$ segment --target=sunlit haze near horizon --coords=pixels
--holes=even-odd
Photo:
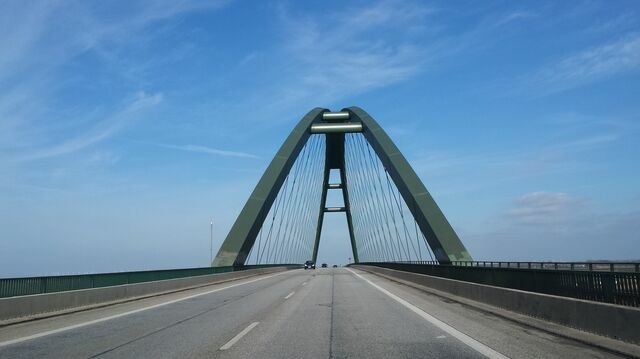
[[[475,260],[549,261],[640,260],[640,16],[638,1],[218,1],[4,1],[0,10],[0,277],[194,267],[210,265],[210,217],[213,223],[214,255],[278,147],[302,116],[316,106],[336,111],[349,106],[361,106],[381,124],[410,162]],[[352,255],[343,214],[329,214],[325,222],[318,263],[345,264]]]

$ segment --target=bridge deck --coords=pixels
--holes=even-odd
[[[165,357],[276,358],[293,357],[316,358],[398,358],[402,357],[481,358],[483,352],[490,357],[533,358],[549,357],[576,358],[593,358],[616,357],[611,354],[579,343],[561,338],[445,300],[364,272],[342,268],[310,271],[296,270],[223,284],[57,317],[0,328],[0,358],[50,357],[69,358],[112,357],[160,358]]]

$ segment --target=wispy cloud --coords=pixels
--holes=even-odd
[[[78,151],[107,139],[111,137],[124,128],[126,125],[140,117],[144,111],[157,105],[162,99],[162,94],[156,94],[150,95],[143,93],[139,93],[133,101],[129,103],[126,107],[103,120],[96,125],[90,130],[78,136],[64,140],[60,143],[48,147],[32,149],[24,153],[16,155],[13,159],[17,162],[35,160],[63,155]]]
[[[467,171],[474,168],[490,169],[495,172],[509,172],[514,176],[517,172],[521,175],[539,175],[554,168],[561,167],[567,170],[572,169],[566,161],[566,156],[572,156],[602,148],[612,144],[618,140],[620,136],[613,134],[604,134],[557,141],[543,146],[507,151],[476,151],[472,153],[464,153],[449,151],[438,151],[424,152],[416,155],[413,161],[416,169],[432,176],[446,176],[459,171]],[[529,172],[527,168],[537,168],[537,171]],[[540,167],[543,163],[546,166]]]
[[[515,11],[507,14],[497,20],[495,26],[500,26],[519,20],[533,18],[539,16],[535,13],[527,11]]]
[[[257,88],[239,105],[244,109],[259,109],[261,115],[252,117],[269,118],[271,123],[277,119],[289,120],[283,114],[295,113],[319,105],[327,106],[339,100],[403,81],[417,74],[427,58],[424,47],[415,35],[431,12],[429,8],[418,2],[386,1],[378,1],[361,6],[329,13],[322,16],[302,15],[287,7],[280,6],[277,16],[281,41],[276,42],[269,59],[261,60],[274,63],[268,76],[272,79]],[[387,35],[391,32],[400,34],[403,40],[392,39]]]
[[[637,260],[640,256],[636,246],[638,229],[640,230],[640,211],[621,212],[610,209],[596,210],[589,199],[579,198],[569,193],[563,192],[538,191],[524,194],[514,199],[509,207],[488,217],[481,230],[464,235],[464,241],[478,260],[540,260],[575,261],[591,259],[610,259]]]
[[[217,156],[230,157],[246,158],[255,159],[259,159],[260,157],[249,153],[234,151],[223,150],[199,145],[187,144],[189,145],[160,145],[165,148],[191,152],[200,153]]]
[[[420,49],[410,37],[400,42],[392,42],[385,40],[384,31],[397,31],[406,26],[417,25],[430,11],[422,5],[402,2],[379,1],[367,7],[348,12],[353,16],[345,16],[343,12],[327,18],[306,19],[298,20],[286,13],[282,14],[285,32],[292,35],[285,45],[286,54],[296,59],[297,76],[291,80],[298,81],[299,92],[308,96],[323,94],[324,101],[330,101],[350,93],[355,94],[394,83],[407,78],[416,72],[423,60]],[[350,44],[345,47],[339,44]]]
[[[471,152],[455,149],[437,149],[410,154],[409,158],[416,172],[431,183],[443,184],[440,194],[465,193],[502,185],[507,182],[523,181],[529,179],[566,174],[588,173],[602,168],[605,164],[592,159],[595,152],[615,150],[618,143],[637,134],[638,130],[624,124],[633,121],[620,119],[616,121],[590,117],[588,121],[572,122],[583,117],[577,115],[569,117],[566,121],[553,116],[553,123],[547,123],[547,128],[542,135],[529,142],[508,150],[492,149],[477,149]],[[473,182],[469,183],[468,178],[474,178]]]
[[[144,32],[139,31],[154,22],[198,10],[219,8],[230,1],[225,0],[204,2],[196,1],[148,1],[144,0],[125,5],[114,6],[109,4],[87,3],[71,1],[55,2],[42,1],[30,2],[14,2],[3,5],[3,11],[0,15],[0,22],[5,32],[0,43],[0,81],[8,77],[35,71],[40,76],[47,73],[49,69],[63,64],[72,58],[93,49],[103,51],[110,46],[125,42],[142,40]],[[111,13],[115,16],[104,16],[104,13]]]
[[[513,207],[508,212],[508,216],[514,219],[519,223],[541,225],[552,223],[556,223],[563,220],[570,215],[575,215],[581,208],[582,202],[566,193],[560,192],[554,192],[539,191],[525,194],[514,200]]]
[[[612,133],[607,134],[603,134],[599,135],[598,134],[591,136],[556,144],[549,147],[549,150],[557,151],[576,152],[588,150],[595,148],[601,147],[614,142],[619,139],[619,135]]]
[[[277,124],[281,121],[291,121],[291,114],[298,114],[315,106],[346,105],[345,100],[373,91],[396,85],[449,65],[447,60],[456,57],[453,62],[473,52],[483,49],[495,39],[497,34],[505,35],[504,27],[537,15],[527,11],[510,11],[498,16],[482,12],[471,20],[458,12],[452,12],[417,1],[378,0],[355,6],[349,5],[337,11],[328,11],[321,14],[302,14],[287,6],[280,6],[275,18],[279,21],[280,40],[267,53],[272,56],[261,57],[262,63],[271,63],[268,79],[257,86],[230,111],[240,113],[252,108],[260,112],[255,116],[246,116],[250,118],[270,119],[260,124]],[[446,25],[446,20],[452,17],[459,21],[470,21],[453,32]]]
[[[543,94],[548,94],[571,89],[611,77],[640,69],[640,34],[632,33],[618,40],[584,50],[566,57],[554,64],[549,65],[537,72],[524,78],[524,82]]]
[[[135,66],[121,66],[120,62],[129,56],[121,56],[122,49],[134,42],[138,47],[152,40],[158,30],[141,31],[160,21],[198,10],[217,9],[230,1],[225,0],[205,2],[197,1],[143,1],[127,4],[86,3],[73,1],[50,2],[46,1],[6,3],[0,13],[0,24],[4,32],[0,44],[0,85],[3,90],[0,94],[0,161],[24,161],[54,157],[74,152],[114,136],[146,110],[158,104],[163,99],[159,91],[145,89],[147,83],[133,74]],[[85,56],[102,62],[90,71],[106,71],[102,78],[86,73],[86,69],[71,71],[66,67],[73,65],[77,58]],[[91,93],[77,97],[78,89],[94,91],[105,85],[104,79],[109,79],[107,96],[102,95],[98,102],[85,106]],[[137,97],[131,100],[129,94],[138,92]],[[75,101],[65,101],[71,97],[76,97]]]

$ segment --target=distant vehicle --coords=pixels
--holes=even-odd
[[[337,268],[338,266],[334,264],[333,267],[333,268]]]
[[[327,268],[328,265],[325,263],[324,262],[321,266],[323,267],[321,268]]]
[[[307,269],[316,269],[315,263],[313,261],[309,260],[305,262],[304,267],[305,271]]]

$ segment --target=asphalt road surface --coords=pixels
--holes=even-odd
[[[296,270],[261,276],[35,321],[0,328],[0,358],[309,358],[610,358],[614,355],[580,343],[545,333],[388,280],[365,272],[344,268],[323,268],[314,270]]]

